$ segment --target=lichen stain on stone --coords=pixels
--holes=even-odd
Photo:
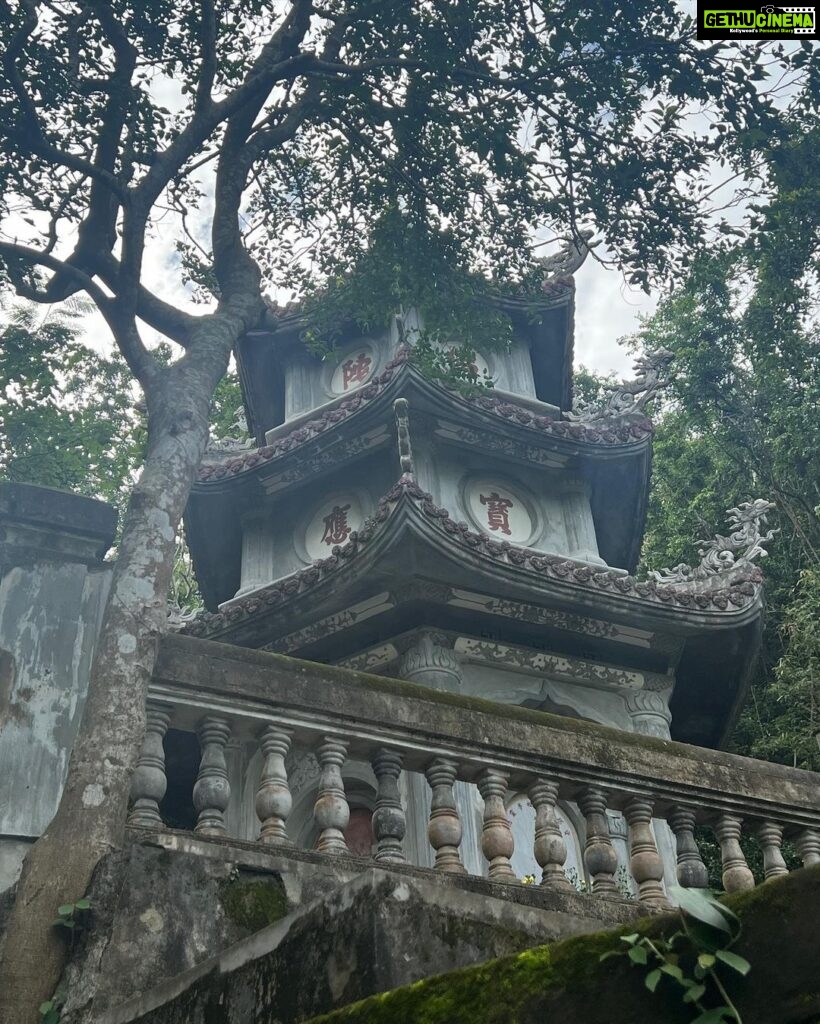
[[[150,907],[140,915],[139,919],[151,933],[157,934],[163,930],[165,922],[161,914],[154,907]]]
[[[119,652],[124,655],[133,653],[136,650],[137,644],[136,638],[132,634],[124,633],[119,636],[117,643]]]
[[[90,808],[99,806],[104,802],[105,796],[105,791],[102,785],[96,783],[86,785],[82,795],[82,803],[84,807]]]

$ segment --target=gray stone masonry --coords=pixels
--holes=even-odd
[[[114,539],[117,511],[103,502],[56,490],[24,484],[0,483],[0,893],[17,879],[24,854],[51,819],[59,802],[69,756],[81,715],[93,651],[110,582],[111,566],[101,560]]]
[[[227,842],[170,834],[133,843],[127,856],[100,874],[95,882],[99,906],[116,904],[92,922],[86,945],[64,982],[70,998],[62,1019],[68,1024],[123,1024],[142,1020],[154,1024],[204,1024],[214,1019],[236,1024],[260,1020],[284,1024],[441,971],[478,962],[571,935],[596,931],[634,919],[642,912],[637,905],[620,899],[598,900],[574,892],[554,893],[402,867],[374,868],[365,860]],[[253,911],[265,908],[272,923],[251,935]],[[266,893],[253,901],[242,898],[250,890]]]

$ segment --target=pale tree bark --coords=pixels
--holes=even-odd
[[[234,340],[258,319],[263,308],[256,288],[230,308],[200,322],[189,353],[148,390],[149,448],[142,473],[129,502],[105,614],[93,664],[81,729],[71,756],[66,784],[57,814],[27,856],[0,955],[0,1020],[7,1024],[30,1024],[38,1019],[37,1007],[51,996],[59,980],[66,952],[65,940],[53,926],[59,904],[79,899],[86,892],[99,859],[122,843],[129,789],[145,729],[145,706],[157,640],[165,625],[167,592],[171,574],[176,530],[207,441],[209,405],[214,389],[225,372]]]

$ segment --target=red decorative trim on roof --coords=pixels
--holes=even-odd
[[[204,613],[181,631],[189,635],[202,636],[211,635],[277,606],[291,598],[308,591],[352,561],[388,520],[402,497],[411,499],[427,519],[461,546],[499,562],[586,589],[636,598],[646,603],[684,609],[725,611],[745,607],[756,597],[763,578],[761,570],[756,566],[728,573],[725,587],[699,591],[690,585],[663,585],[650,580],[642,582],[607,569],[600,569],[569,559],[519,547],[471,530],[466,523],[453,520],[447,510],[433,504],[432,496],[407,477],[402,477],[379,502],[373,516],[367,519],[360,530],[352,532],[346,544],[334,547],[329,557],[315,561],[312,565],[266,587],[217,613]]]
[[[197,479],[202,482],[216,481],[248,471],[290,451],[323,433],[330,427],[343,421],[374,399],[392,382],[397,372],[408,360],[408,350],[401,350],[380,375],[334,407],[315,419],[311,419],[279,438],[272,444],[217,463],[208,463],[200,467]],[[594,425],[551,418],[537,413],[487,392],[471,396],[459,395],[463,401],[508,420],[554,436],[598,445],[623,444],[642,440],[653,431],[650,419],[627,422],[598,423]]]

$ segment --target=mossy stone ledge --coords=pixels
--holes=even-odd
[[[573,1024],[676,1024],[690,1021],[698,1014],[681,1002],[677,985],[663,982],[653,995],[644,987],[645,968],[633,967],[625,956],[600,960],[602,953],[624,948],[619,936],[636,930],[645,934],[670,934],[679,928],[678,915],[672,914],[613,930],[578,937],[431,978],[375,996],[311,1020],[308,1024],[547,1024],[552,1020]],[[820,915],[820,866],[768,881],[753,891],[724,899],[741,918],[743,931],[734,949],[749,960],[753,967],[747,978],[721,974],[745,1024],[816,1024],[820,1019],[820,946],[817,925]]]

